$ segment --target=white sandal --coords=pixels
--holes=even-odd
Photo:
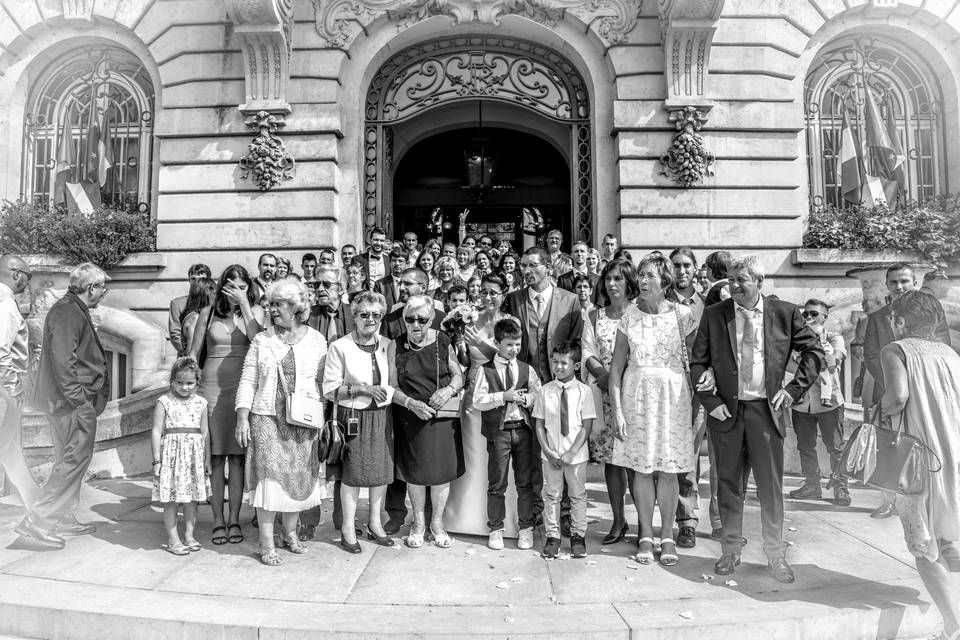
[[[404,538],[405,545],[410,548],[418,548],[422,546],[424,542],[425,529],[417,533],[415,529],[411,528],[410,533]]]
[[[650,544],[650,551],[638,551],[633,557],[634,560],[643,565],[652,564],[654,561],[654,540],[649,537],[643,537],[638,540],[638,547],[646,542]]]

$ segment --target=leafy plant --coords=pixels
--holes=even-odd
[[[4,201],[0,208],[0,251],[7,253],[46,253],[62,255],[69,263],[92,262],[107,270],[113,268],[131,253],[155,251],[156,233],[155,223],[142,214],[104,207],[85,214],[67,212],[62,206],[50,210],[45,205],[19,201]]]
[[[883,205],[869,207],[854,205],[843,207],[830,206],[811,212],[803,242],[803,247],[909,251],[918,251],[943,274],[949,264],[960,261],[960,195],[935,197],[922,204],[912,201],[899,205],[894,211]]]

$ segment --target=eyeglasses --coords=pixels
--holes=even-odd
[[[107,286],[105,282],[101,282],[103,283],[99,283],[91,285],[90,284],[90,288],[93,289],[101,288],[105,290],[107,289]]]
[[[13,274],[14,273],[18,273],[22,275],[29,281],[30,281],[32,277],[32,273],[28,271],[20,269],[12,269]]]
[[[827,314],[823,314],[816,310],[804,310],[801,314],[803,318],[807,319],[820,317],[822,314],[825,318]]]
[[[384,314],[377,312],[360,312],[356,315],[361,319],[366,320],[373,319],[371,320],[377,321],[381,320]]]
[[[408,324],[412,324],[416,323],[422,326],[426,325],[430,322],[429,318],[410,316],[405,316],[404,321]]]
[[[486,289],[481,289],[479,296],[483,297],[491,297],[489,298],[497,297],[503,295],[502,291],[497,291]]]

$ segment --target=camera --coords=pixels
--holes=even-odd
[[[360,427],[359,419],[355,418],[348,418],[347,422],[346,431],[346,435],[349,437],[358,436]]]

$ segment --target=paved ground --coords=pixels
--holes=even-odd
[[[458,536],[453,548],[383,548],[364,542],[362,554],[354,556],[341,551],[329,520],[317,526],[307,557],[281,552],[285,565],[276,569],[259,564],[254,530],[246,526],[247,541],[239,545],[211,546],[184,558],[165,553],[160,510],[149,503],[149,484],[142,480],[95,481],[84,489],[80,518],[99,523],[96,534],[70,539],[64,552],[39,552],[17,548],[13,529],[23,511],[0,502],[0,633],[21,637],[124,639],[214,637],[246,638],[381,637],[667,638],[862,639],[931,637],[942,624],[919,581],[897,520],[876,521],[866,516],[880,496],[872,490],[854,489],[854,507],[839,509],[824,501],[787,502],[787,539],[793,543],[790,557],[799,577],[795,585],[781,585],[768,574],[759,542],[759,506],[752,496],[747,503],[744,563],[730,582],[711,573],[720,547],[703,530],[695,550],[683,550],[678,567],[641,566],[628,558],[634,552],[635,528],[626,542],[602,548],[599,541],[609,528],[609,509],[603,484],[590,483],[589,558],[546,561],[530,550],[488,551],[483,537]],[[200,539],[209,540],[210,515],[201,509]],[[243,523],[252,515],[245,507]],[[788,479],[788,490],[799,483]]]

